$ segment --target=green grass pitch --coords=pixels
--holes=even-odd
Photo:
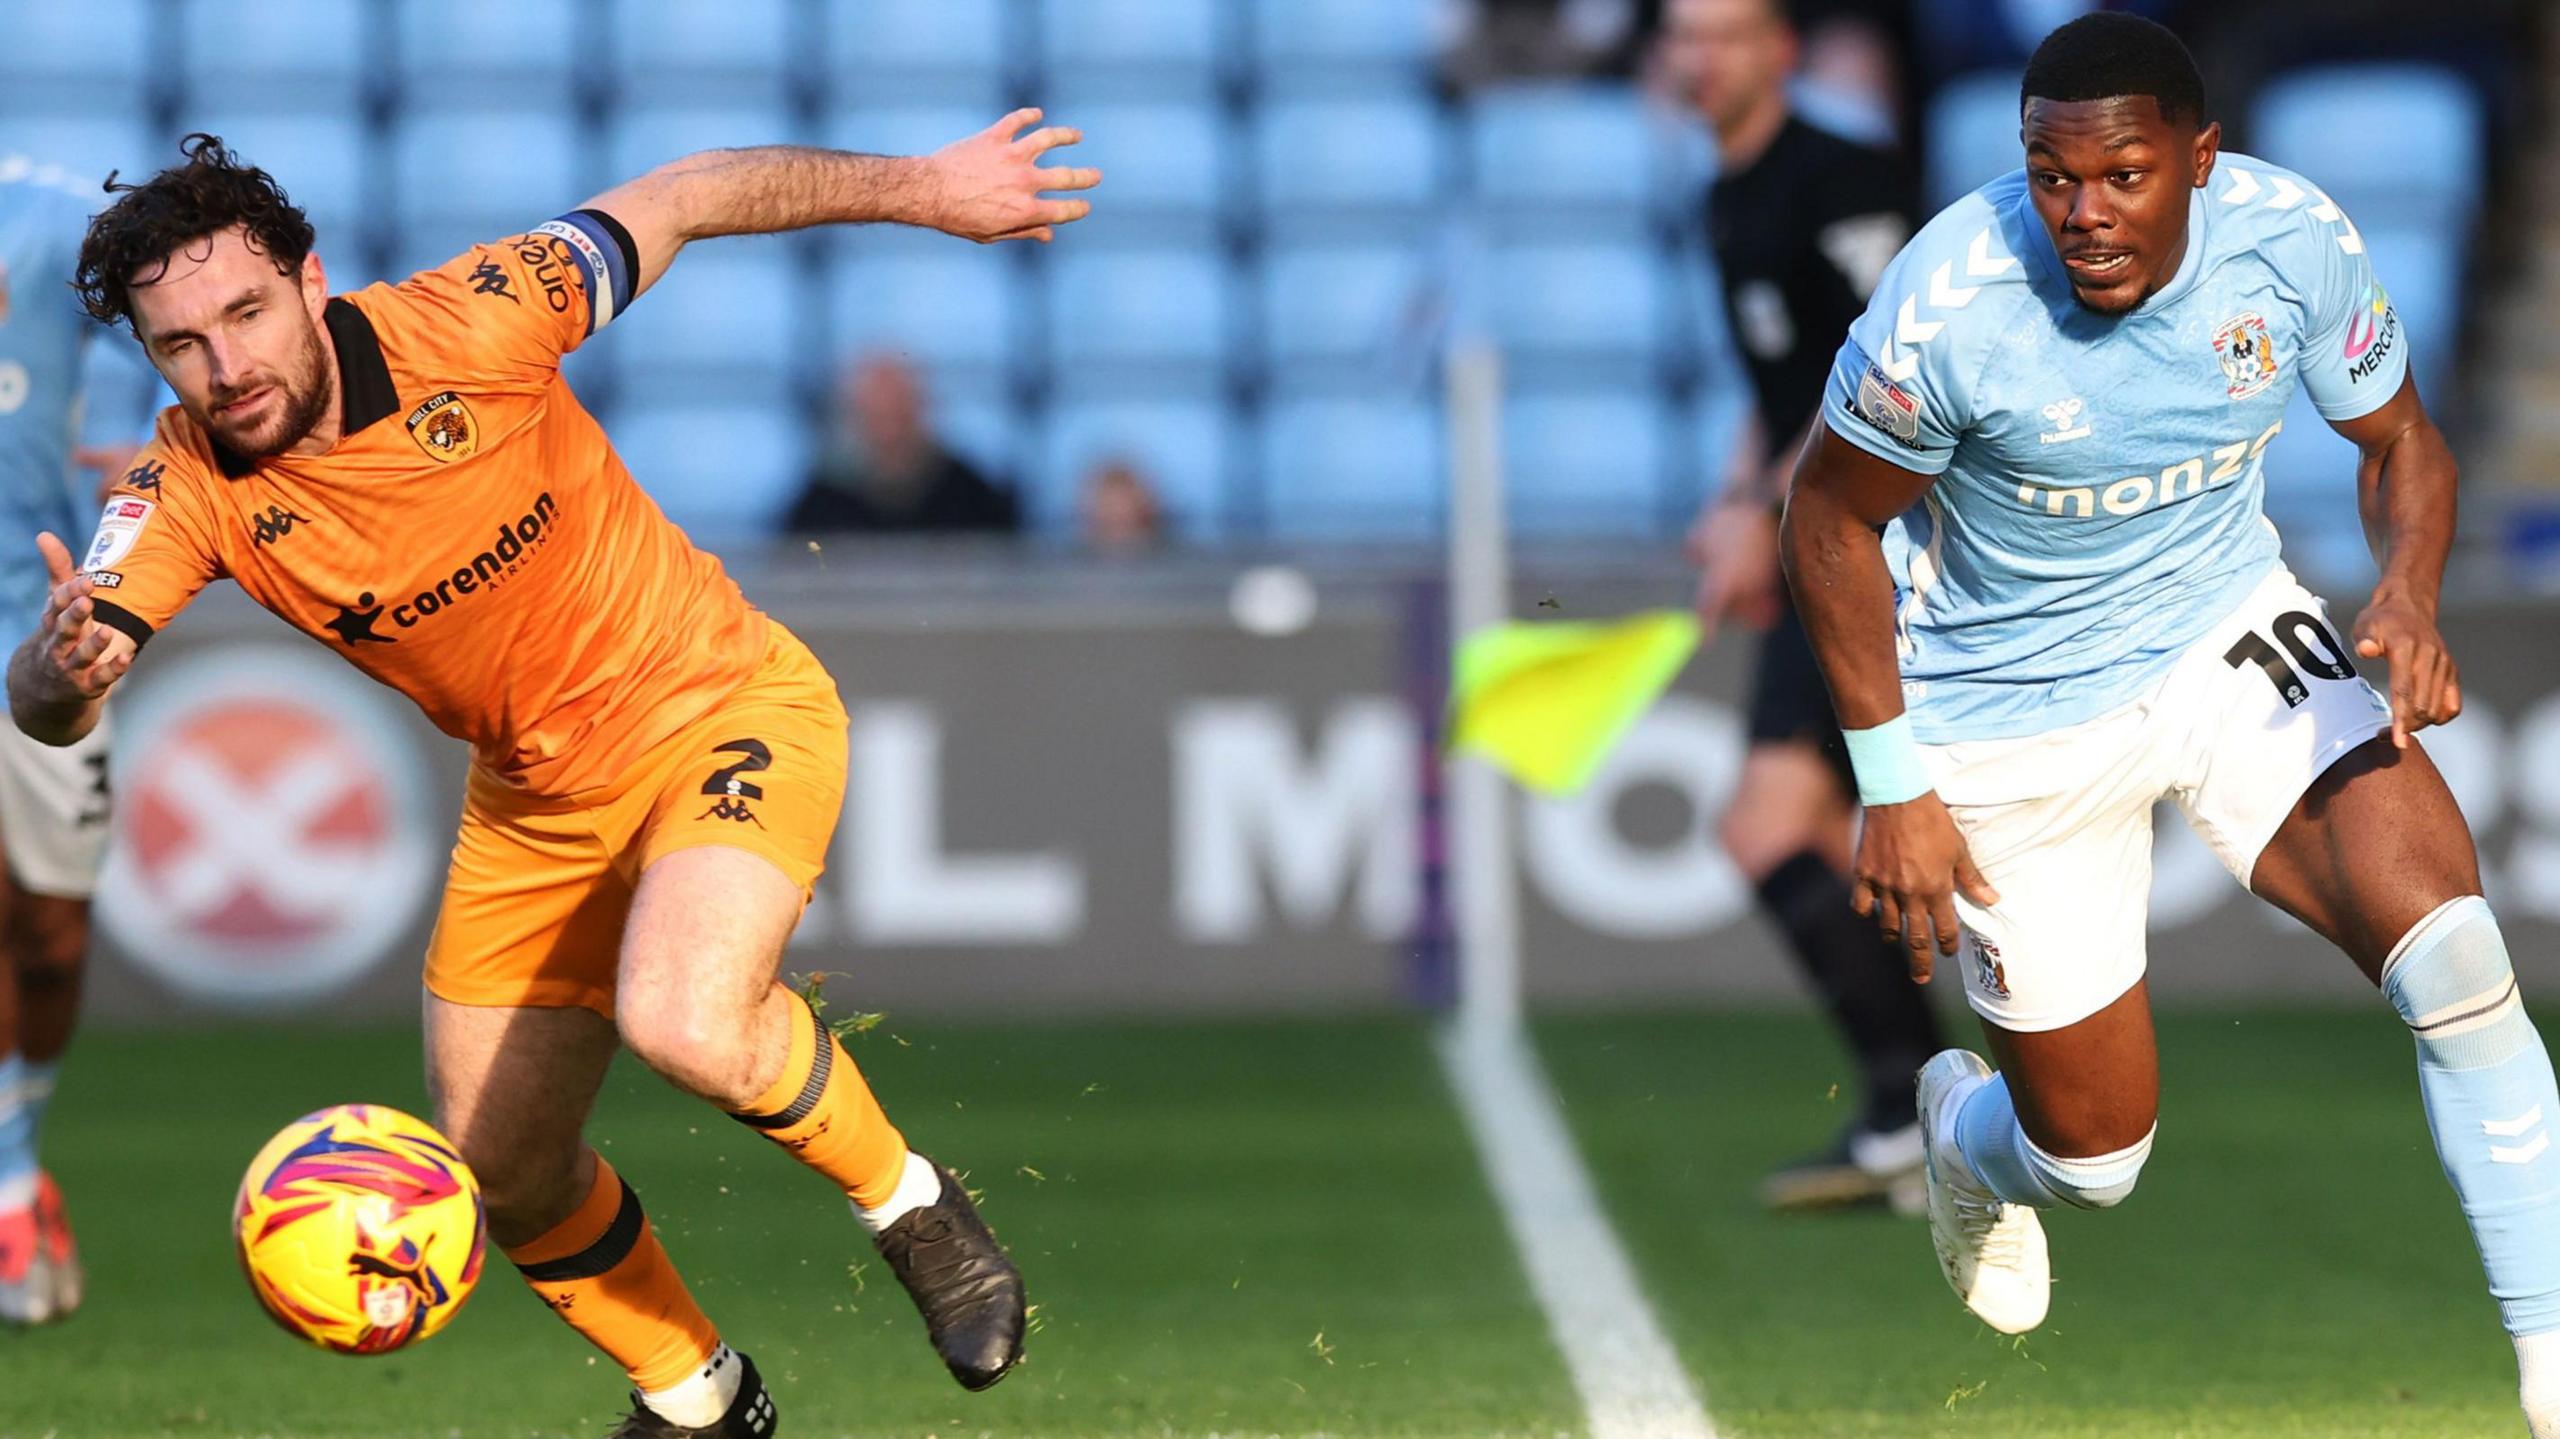
[[[1552,1435],[1580,1432],[1580,1408],[1509,1248],[1418,1024],[1407,1020],[975,1028],[890,1018],[855,1050],[916,1144],[964,1168],[1027,1273],[1037,1308],[1028,1362],[995,1391],[971,1397],[944,1378],[910,1309],[827,1189],[751,1135],[628,1068],[609,1083],[595,1129],[727,1336],[766,1367],[789,1436]],[[2050,1221],[2059,1284],[2050,1326],[2014,1346],[1964,1317],[1937,1277],[1921,1227],[1881,1216],[1777,1220],[1752,1207],[1760,1170],[1829,1132],[1841,1062],[1815,1022],[1799,1015],[1569,1019],[1542,1024],[1539,1041],[1613,1220],[1723,1435],[2107,1438],[2514,1435],[2511,1364],[2461,1224],[2428,1149],[2405,1035],[2378,1006],[2371,1013],[2188,1015],[2165,1022],[2166,1106],[2157,1156],[2126,1209]],[[409,1353],[355,1361],[301,1348],[266,1323],[239,1278],[222,1228],[240,1166],[276,1124],[322,1103],[358,1099],[422,1106],[414,1033],[286,1029],[86,1037],[70,1062],[46,1142],[90,1260],[90,1306],[70,1324],[0,1337],[0,1436],[586,1436],[621,1411],[621,1382],[496,1264],[451,1330]]]

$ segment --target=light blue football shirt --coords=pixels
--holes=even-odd
[[[90,214],[109,197],[87,193],[61,170],[10,152],[0,142],[0,648],[12,648],[36,626],[49,585],[33,539],[49,529],[77,555],[83,551],[100,513],[95,476],[73,470],[70,453],[83,436],[140,441],[152,387],[143,382],[147,367],[130,341],[109,335],[86,315],[69,285]],[[89,413],[82,401],[100,375],[100,403]],[[93,335],[109,343],[88,345]]]
[[[1940,213],[1898,255],[1836,358],[1823,410],[1832,431],[1891,463],[1938,479],[1919,504],[1887,527],[1883,545],[1897,588],[1897,638],[1906,705],[1919,738],[1934,743],[2028,735],[2088,720],[2140,695],[2278,563],[2279,539],[2263,513],[2262,457],[2298,384],[2333,422],[2369,414],[2397,394],[2408,368],[2407,340],[2350,219],[2299,174],[2226,151],[2205,188],[2191,192],[2188,250],[2171,282],[2129,314],[2108,318],[2081,307],[2030,199],[2023,169],[1987,185]]]

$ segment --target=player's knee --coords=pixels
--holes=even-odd
[[[64,907],[48,902],[40,908],[28,905],[10,927],[9,949],[22,989],[55,990],[76,986],[85,962],[90,936],[86,916],[62,913]]]
[[[530,1143],[495,1135],[486,1128],[446,1121],[445,1130],[479,1183],[493,1238],[502,1245],[522,1243],[550,1230],[575,1208],[581,1196],[575,1179],[579,1146]]]
[[[2025,1159],[2045,1186],[2065,1205],[2083,1209],[2106,1209],[2121,1203],[2133,1192],[2141,1170],[2153,1147],[2154,1129],[2132,1145],[2110,1153],[2083,1158],[2052,1155],[2030,1140],[2025,1147]]]
[[[617,1004],[616,1020],[623,1042],[631,1052],[663,1077],[694,1094],[720,1103],[743,1104],[757,1093],[749,1073],[754,1053],[747,1037],[751,1027],[742,1020],[678,996],[644,998],[626,997]]]
[[[2399,940],[2384,965],[2381,982],[2385,994],[2415,1035],[2422,1060],[2448,1069],[2472,1069],[2504,1062],[2535,1042],[2535,1031],[2525,1014],[2507,949],[2488,903],[2478,896],[2464,896],[2437,908]]]

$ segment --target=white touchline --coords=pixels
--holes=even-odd
[[[1631,1264],[1603,1212],[1559,1107],[1522,1030],[1510,1025],[1456,1023],[1440,1032],[1438,1050],[1510,1234],[1585,1408],[1591,1439],[1716,1439],[1716,1431],[1635,1278]]]

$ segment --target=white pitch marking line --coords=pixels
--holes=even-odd
[[[1718,1439],[1695,1388],[1660,1327],[1601,1208],[1556,1100],[1523,1033],[1510,1026],[1452,1025],[1439,1036],[1439,1052],[1513,1242],[1586,1410],[1590,1439]]]

